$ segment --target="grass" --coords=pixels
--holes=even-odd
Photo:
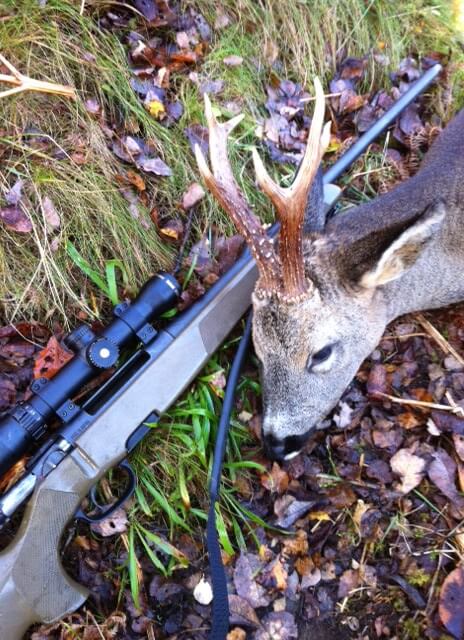
[[[178,208],[182,192],[198,174],[182,130],[192,122],[202,120],[202,106],[197,87],[182,74],[174,78],[173,87],[185,106],[185,114],[178,125],[168,130],[148,114],[129,85],[129,72],[125,49],[115,36],[98,30],[93,16],[100,5],[89,4],[88,15],[79,15],[80,3],[51,0],[41,9],[35,0],[25,0],[19,10],[14,0],[4,0],[4,18],[0,23],[0,49],[21,71],[35,77],[75,85],[79,98],[75,103],[60,97],[26,94],[0,101],[0,150],[2,157],[0,188],[5,194],[18,177],[25,181],[27,211],[33,223],[33,232],[26,236],[4,229],[0,245],[0,292],[4,323],[19,317],[59,319],[67,328],[79,310],[95,316],[108,308],[106,295],[78,268],[66,248],[71,240],[93,272],[104,274],[108,260],[120,260],[133,290],[158,268],[171,268],[176,249],[161,242],[148,211],[155,205],[162,218],[185,215]],[[276,56],[281,64],[280,75],[307,83],[316,72],[327,82],[332,77],[338,60],[346,55],[364,55],[374,49],[380,50],[391,60],[387,68],[393,68],[407,52],[446,51],[458,42],[450,26],[452,6],[445,2],[411,1],[398,8],[391,2],[350,0],[345,3],[293,0],[284,4],[271,0],[260,3],[227,1],[222,5],[235,21],[217,34],[199,72],[203,78],[224,79],[225,87],[221,102],[234,101],[249,115],[240,130],[231,158],[249,198],[267,220],[273,216],[263,197],[255,192],[250,175],[250,148],[254,141],[254,119],[264,114],[265,86],[272,76],[269,60]],[[144,178],[147,184],[148,206],[139,206],[140,219],[134,219],[114,177],[126,171],[108,149],[108,141],[97,119],[86,111],[85,100],[94,97],[102,104],[106,121],[119,123],[120,131],[152,140],[173,172],[172,178]],[[195,220],[196,237],[205,232],[212,222],[229,234],[232,226],[215,204],[203,201]],[[46,196],[53,201],[63,221],[55,234],[48,233],[41,204]],[[385,83],[387,75],[380,66],[369,64],[365,89]],[[197,5],[213,23],[216,5],[209,0],[199,0]],[[227,68],[222,60],[233,53],[245,59],[240,67]],[[456,73],[453,90],[461,100],[462,70]]]
[[[182,130],[204,118],[198,90],[185,73],[172,78],[172,87],[184,106],[184,115],[177,125],[167,129],[147,113],[131,88],[126,50],[114,34],[98,30],[94,16],[112,3],[86,2],[86,15],[79,15],[80,1],[50,0],[41,9],[37,0],[3,0],[0,24],[0,51],[23,72],[37,78],[75,85],[79,97],[76,101],[26,94],[0,101],[0,195],[6,193],[18,177],[24,179],[27,210],[33,224],[33,232],[22,236],[3,227],[0,242],[0,292],[2,323],[23,319],[60,322],[67,328],[76,324],[78,314],[106,316],[112,302],[125,293],[135,291],[152,272],[173,267],[176,250],[161,241],[148,213],[156,206],[161,219],[185,215],[178,205],[185,188],[199,176]],[[385,68],[374,64],[370,55],[363,90],[389,85],[387,73],[408,53],[454,52],[450,96],[437,94],[437,109],[446,119],[464,103],[464,57],[452,22],[455,5],[444,0],[409,0],[401,5],[384,0],[347,0],[341,3],[324,0],[240,0],[226,0],[220,5],[232,18],[231,26],[215,33],[210,49],[198,71],[202,78],[225,80],[224,94],[213,102],[228,116],[232,101],[248,114],[235,135],[231,158],[238,180],[258,213],[268,221],[273,215],[263,196],[254,187],[250,163],[256,118],[264,117],[265,87],[276,74],[307,84],[318,73],[327,87],[339,61],[347,56],[364,56],[375,50],[389,58]],[[211,377],[228,366],[229,346],[212,359],[205,372],[132,456],[140,482],[130,516],[128,575],[135,600],[140,582],[136,556],[143,550],[161,573],[168,574],[183,562],[177,551],[169,545],[177,531],[196,532],[204,530],[207,485],[221,400],[211,386]],[[139,220],[132,216],[115,178],[127,170],[109,150],[109,142],[99,121],[84,108],[86,99],[97,98],[107,122],[117,123],[120,134],[138,135],[153,142],[173,172],[172,178],[145,178],[148,196],[146,206],[139,206]],[[230,437],[219,523],[222,547],[228,554],[244,544],[255,523],[263,524],[239,505],[233,486],[240,474],[261,470],[257,465],[241,458],[249,443],[247,430],[235,417]],[[194,217],[193,243],[215,223],[220,232],[232,233],[232,225],[210,198],[201,203]],[[353,198],[360,201],[375,194],[369,171],[383,169],[382,155],[373,153],[353,170],[369,172]],[[43,203],[48,196],[61,216],[61,227],[53,235],[47,231]],[[218,2],[198,0],[194,3],[213,24]],[[257,383],[248,377],[241,380],[240,401],[246,410],[250,387],[255,391]],[[245,61],[238,67],[226,67],[222,61],[229,55],[241,55]],[[291,180],[292,170],[280,167],[274,172]],[[277,72],[269,64],[274,57],[278,62]]]

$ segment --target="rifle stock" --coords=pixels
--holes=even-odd
[[[73,611],[86,601],[88,591],[70,578],[63,568],[60,557],[60,540],[65,527],[75,512],[80,503],[95,482],[94,472],[89,475],[85,466],[77,464],[72,453],[37,488],[28,504],[18,533],[11,544],[0,555],[0,627],[2,640],[18,640],[34,622],[52,622]]]
[[[195,305],[188,310],[146,346],[138,368],[126,383],[103,402],[94,413],[83,412],[59,432],[63,440],[73,444],[70,451],[45,478],[39,480],[28,504],[19,530],[12,542],[0,555],[0,640],[19,640],[30,625],[38,621],[52,622],[73,611],[84,602],[89,593],[67,575],[60,561],[60,542],[64,529],[89,491],[107,471],[119,463],[127,454],[127,442],[137,428],[154,411],[160,415],[169,407],[201,369],[248,308],[256,276],[256,266],[245,253],[218,286],[213,288]]]

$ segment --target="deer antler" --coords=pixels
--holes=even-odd
[[[323,126],[325,106],[324,92],[317,76],[314,80],[316,97],[314,113],[308,138],[306,150],[297,175],[292,185],[287,188],[283,188],[276,184],[269,176],[257,151],[253,148],[253,159],[258,183],[274,204],[281,226],[279,238],[279,254],[282,266],[282,292],[286,298],[294,298],[306,292],[310,285],[305,277],[302,247],[302,234],[306,204],[310,188],[330,139],[330,121]]]
[[[200,172],[208,188],[224,209],[228,212],[239,232],[245,239],[257,264],[260,273],[259,288],[263,291],[274,291],[280,287],[280,270],[277,256],[272,242],[251,210],[236,182],[232,172],[227,152],[227,140],[230,133],[243,118],[243,114],[239,115],[224,123],[218,123],[213,113],[209,97],[204,94],[205,112],[209,130],[209,144],[212,173],[198,144],[195,148],[195,155]]]
[[[0,92],[0,99],[26,90],[63,95],[67,97],[76,98],[75,89],[70,86],[52,83],[47,81],[36,80],[22,74],[4,56],[0,54],[0,62],[11,71],[12,75],[0,74],[0,82],[11,84],[14,87]]]

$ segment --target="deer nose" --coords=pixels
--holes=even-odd
[[[305,434],[289,436],[282,439],[278,438],[272,434],[268,434],[264,435],[264,447],[267,457],[273,460],[282,461],[288,459],[297,455],[307,441],[310,432],[303,433]]]

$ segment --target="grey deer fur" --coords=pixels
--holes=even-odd
[[[417,174],[391,191],[366,204],[351,208],[327,221],[324,220],[320,170],[313,184],[306,208],[302,241],[305,277],[312,285],[307,294],[287,300],[276,292],[263,296],[258,285],[253,297],[253,342],[260,362],[263,396],[263,435],[271,457],[290,458],[298,452],[308,437],[336,404],[363,361],[376,347],[388,323],[398,316],[413,311],[441,307],[464,299],[464,111],[461,111],[440,135],[426,155]]]

